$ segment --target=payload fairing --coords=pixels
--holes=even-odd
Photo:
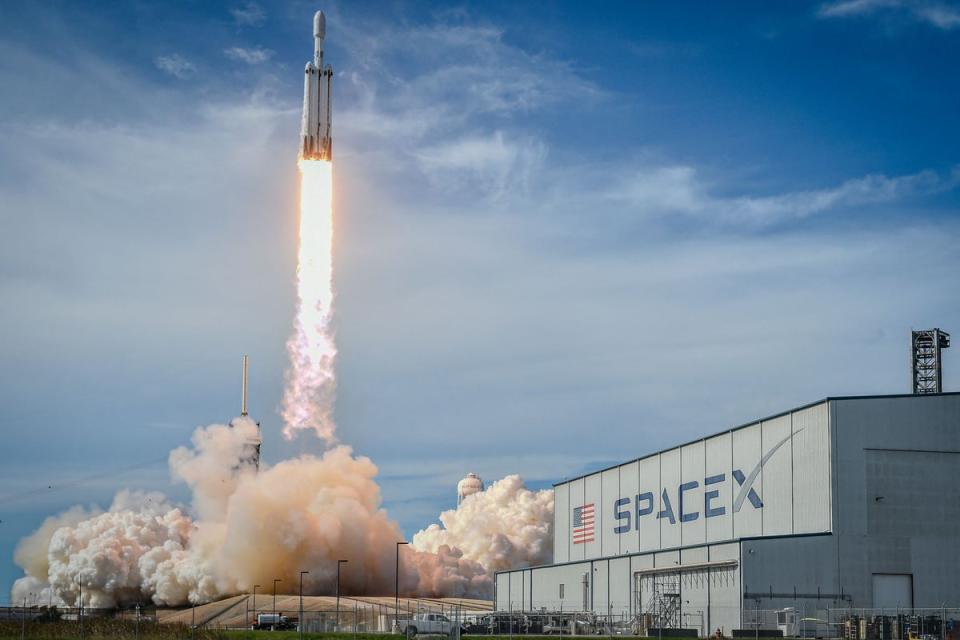
[[[333,69],[330,65],[323,66],[323,44],[326,26],[325,15],[321,10],[315,14],[313,23],[314,43],[314,58],[306,64],[305,71],[304,100],[301,133],[302,142],[299,156],[303,159],[332,161],[331,112],[331,96]]]

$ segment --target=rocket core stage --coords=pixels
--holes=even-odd
[[[315,14],[313,23],[314,45],[314,58],[306,64],[305,71],[304,98],[301,134],[302,139],[300,157],[309,160],[332,160],[331,113],[331,96],[333,69],[330,65],[323,66],[323,44],[326,26],[325,15],[321,10]]]

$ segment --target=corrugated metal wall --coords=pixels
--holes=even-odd
[[[556,486],[555,562],[586,560],[645,551],[654,551],[751,537],[829,532],[831,525],[831,451],[827,402],[760,422],[565,483]],[[592,504],[597,517],[593,539],[579,544],[571,538],[574,510]]]
[[[815,617],[823,606],[871,607],[873,574],[910,575],[917,607],[960,601],[960,527],[960,492],[956,491],[956,468],[960,467],[960,395],[834,399],[556,486],[556,562],[579,562],[497,575],[497,608],[592,609],[595,613],[632,616],[649,606],[650,570],[676,567],[687,611],[703,611],[708,629],[740,627],[744,592],[752,592],[750,607],[775,608],[795,605]],[[573,545],[569,535],[573,509],[594,502],[598,521],[593,542]],[[736,561],[736,569],[687,570],[700,562]],[[559,599],[559,584],[564,584],[565,596]]]
[[[896,574],[912,576],[914,606],[929,607],[960,602],[960,492],[957,487],[960,464],[960,395],[945,395],[856,399],[841,399],[832,403],[836,428],[837,485],[835,511],[839,568],[843,589],[861,606],[873,606],[873,574]]]
[[[740,543],[727,543],[692,548],[526,569],[497,574],[496,607],[503,611],[534,611],[544,608],[550,611],[577,611],[590,610],[602,615],[627,620],[655,610],[653,590],[656,581],[667,581],[679,586],[681,597],[681,614],[684,626],[700,627],[704,631],[722,627],[725,631],[738,627],[740,622]],[[732,566],[712,567],[708,563],[719,563],[733,561]],[[650,570],[661,571],[655,575],[650,575]]]

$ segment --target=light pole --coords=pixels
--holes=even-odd
[[[348,560],[337,560],[337,571],[336,594],[336,627],[339,631],[339,622],[340,600],[340,579],[341,571],[340,569],[341,565],[348,562]]]
[[[21,640],[24,640],[25,636],[26,607],[27,603],[27,599],[28,598],[24,597],[23,602],[23,606],[21,612],[21,620],[22,624],[21,629]],[[32,592],[30,595],[32,596]]]
[[[400,545],[406,545],[409,543],[405,541],[400,541],[396,543],[396,554],[395,577],[395,622],[399,628],[399,549]]]
[[[258,617],[256,605],[256,590],[262,585],[256,584],[253,587],[253,606],[254,620],[258,621]]]
[[[300,632],[300,639],[303,640],[304,615],[303,604],[303,593],[302,595],[303,576],[310,573],[307,571],[300,571],[300,583],[299,587],[300,605],[299,617],[298,621],[298,625]]]
[[[276,584],[282,581],[282,579],[273,579],[273,610],[274,618],[275,622],[272,624],[276,625],[276,618],[277,613],[276,602]]]
[[[80,639],[83,640],[84,636],[83,613],[82,581],[82,575],[78,575],[79,597],[79,605],[78,614],[80,625]]]

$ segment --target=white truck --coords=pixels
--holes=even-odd
[[[296,628],[296,624],[291,621],[284,615],[277,613],[261,613],[256,616],[256,621],[252,627],[253,630],[284,630]]]
[[[397,630],[410,638],[418,634],[434,634],[447,635],[455,639],[465,632],[463,625],[452,621],[445,615],[434,613],[422,613],[414,615],[411,619],[403,620],[398,620]]]

